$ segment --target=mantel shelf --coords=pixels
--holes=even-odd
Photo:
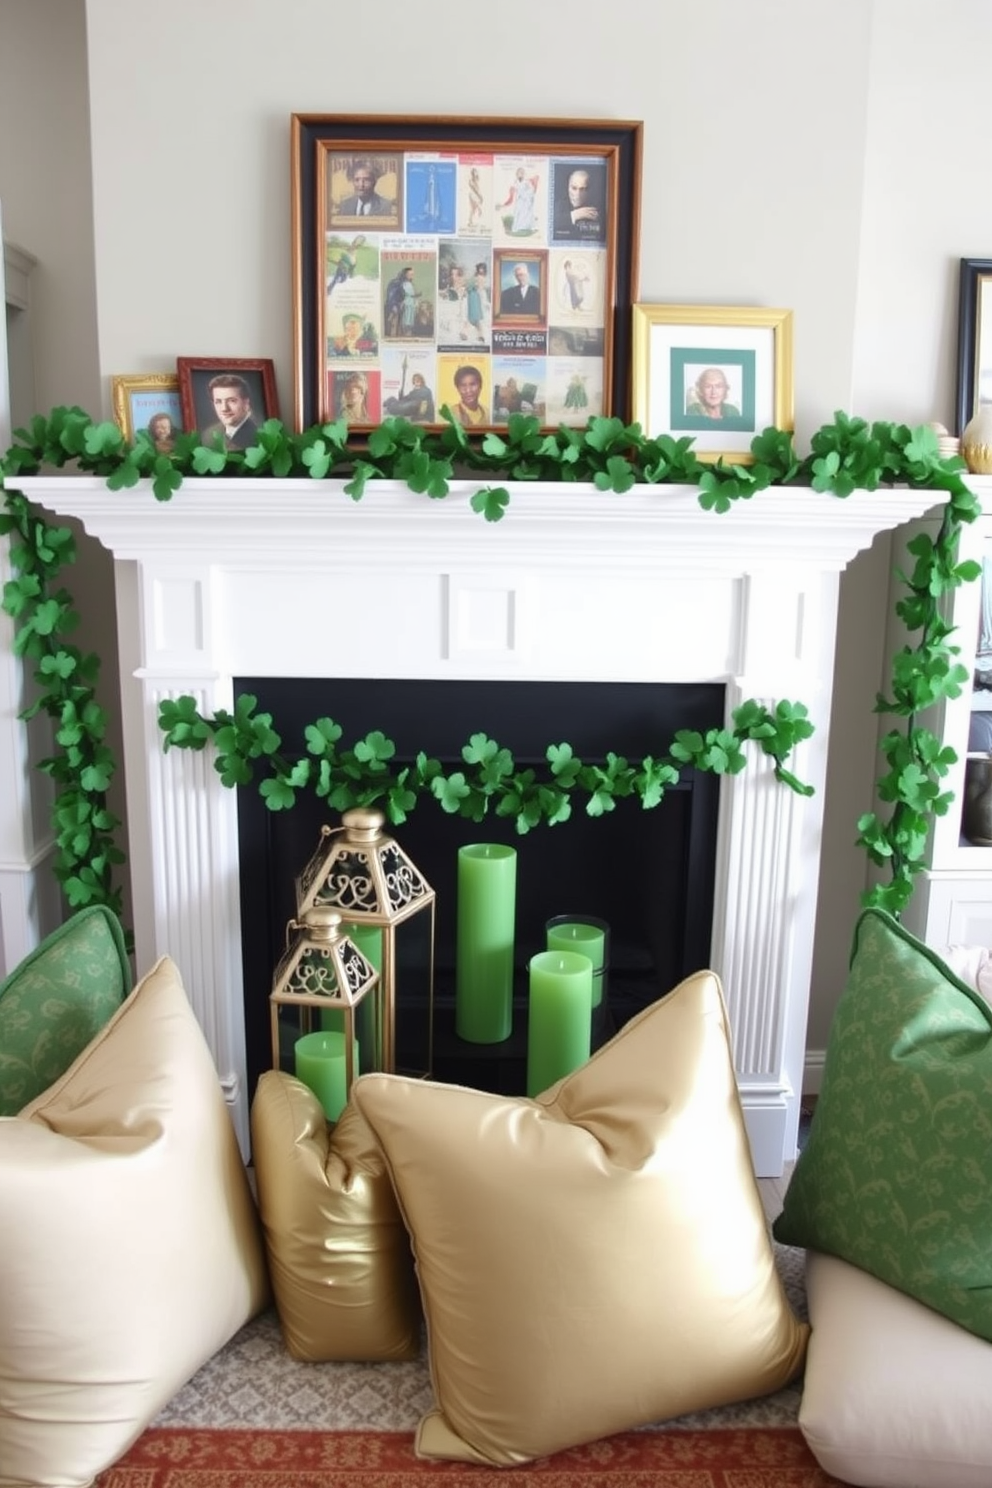
[[[57,515],[75,518],[118,558],[194,554],[205,562],[322,565],[331,557],[346,562],[355,544],[376,543],[384,568],[434,562],[441,542],[449,561],[534,563],[557,560],[685,574],[696,563],[703,571],[738,572],[798,563],[825,571],[840,570],[880,532],[922,516],[942,503],[942,493],[902,488],[855,492],[845,500],[803,487],[772,487],[720,514],[702,509],[695,485],[638,486],[621,495],[578,483],[504,482],[512,497],[502,521],[491,524],[470,507],[470,497],[487,482],[457,482],[443,500],[415,494],[399,482],[372,481],[359,502],[346,495],[343,480],[188,479],[169,502],[156,502],[147,481],[129,491],[111,492],[99,477],[28,477],[17,484],[30,498]]]

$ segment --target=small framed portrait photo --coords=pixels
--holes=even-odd
[[[547,250],[510,251],[498,249],[495,254],[494,276],[496,297],[493,320],[497,324],[537,325],[546,323],[548,314],[547,277]]]
[[[691,435],[699,459],[741,464],[753,463],[750,442],[768,426],[791,432],[794,426],[793,394],[792,311],[774,308],[641,305],[633,306],[633,416],[649,437]]]
[[[146,435],[159,453],[172,453],[177,435],[184,429],[177,375],[173,373],[146,373],[114,376],[112,382],[114,418],[126,440],[133,444]]]
[[[209,446],[219,439],[225,449],[244,449],[256,444],[259,426],[268,418],[279,418],[273,360],[267,359],[178,357],[177,362],[178,382],[184,429],[198,431],[202,442]]]

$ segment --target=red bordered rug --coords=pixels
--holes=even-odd
[[[820,1469],[797,1428],[624,1433],[512,1469],[419,1461],[414,1455],[412,1434],[364,1431],[340,1432],[217,1430],[149,1428],[120,1462],[97,1477],[96,1488],[338,1488],[427,1488],[433,1481],[447,1488],[482,1488],[499,1483],[504,1488],[569,1488],[576,1483],[598,1488],[832,1488],[840,1482]]]

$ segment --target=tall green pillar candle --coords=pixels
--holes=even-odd
[[[382,928],[378,926],[354,923],[342,924],[342,932],[366,958],[376,971],[382,972]]]
[[[357,1010],[356,1033],[366,1054],[366,1062],[362,1065],[363,1072],[382,1070],[382,1063],[376,1024],[376,1009],[381,1001],[381,982],[380,987],[363,999]],[[348,923],[342,926],[343,931],[381,977],[383,961],[383,929],[378,926],[354,923]]]
[[[567,921],[548,921],[546,933],[548,950],[574,952],[588,957],[592,963],[593,975],[592,1007],[598,1007],[602,1000],[606,930],[592,923],[579,920]]]
[[[513,966],[515,925],[516,849],[498,844],[472,844],[459,848],[457,870],[456,997],[456,1032],[460,1038],[476,1043],[498,1043],[509,1037],[512,1026]]]
[[[379,993],[377,988],[366,995],[355,1010],[354,1019],[356,1046],[363,1050],[366,1063],[359,1066],[358,1072],[365,1073],[381,1069],[381,1062],[378,1055],[378,1033],[376,1025],[376,1009]],[[344,1032],[344,1014],[340,1006],[319,1009],[319,1026],[324,1031]]]
[[[584,1063],[590,1056],[593,970],[589,957],[572,951],[546,951],[534,955],[530,961],[527,1064],[527,1095],[533,1098]]]
[[[367,1063],[362,1068],[363,1072],[381,1069],[377,1048],[378,1044],[375,1013],[379,991],[373,991],[365,996],[356,1011],[355,1025],[357,1038],[366,1052]],[[341,927],[343,933],[365,957],[375,970],[381,973],[382,965],[382,929],[377,926],[345,924]],[[322,1030],[343,1032],[344,1020],[341,1008],[328,1008],[320,1010],[320,1023]]]
[[[337,1031],[317,1031],[302,1036],[295,1042],[295,1067],[297,1077],[313,1091],[320,1101],[328,1121],[336,1122],[344,1109],[348,1094],[345,1034]],[[358,1074],[360,1050],[356,1040],[354,1068]]]

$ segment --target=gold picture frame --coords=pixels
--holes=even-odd
[[[693,437],[695,454],[703,461],[743,464],[754,463],[750,442],[768,426],[791,433],[794,428],[793,353],[793,312],[786,309],[638,303],[633,306],[632,341],[632,382],[633,416],[648,436]]]
[[[161,452],[170,453],[177,433],[184,432],[178,378],[176,373],[116,374],[112,379],[112,395],[114,419],[128,443],[135,443],[140,431],[144,431]],[[167,431],[162,421],[167,418],[171,421]]]

